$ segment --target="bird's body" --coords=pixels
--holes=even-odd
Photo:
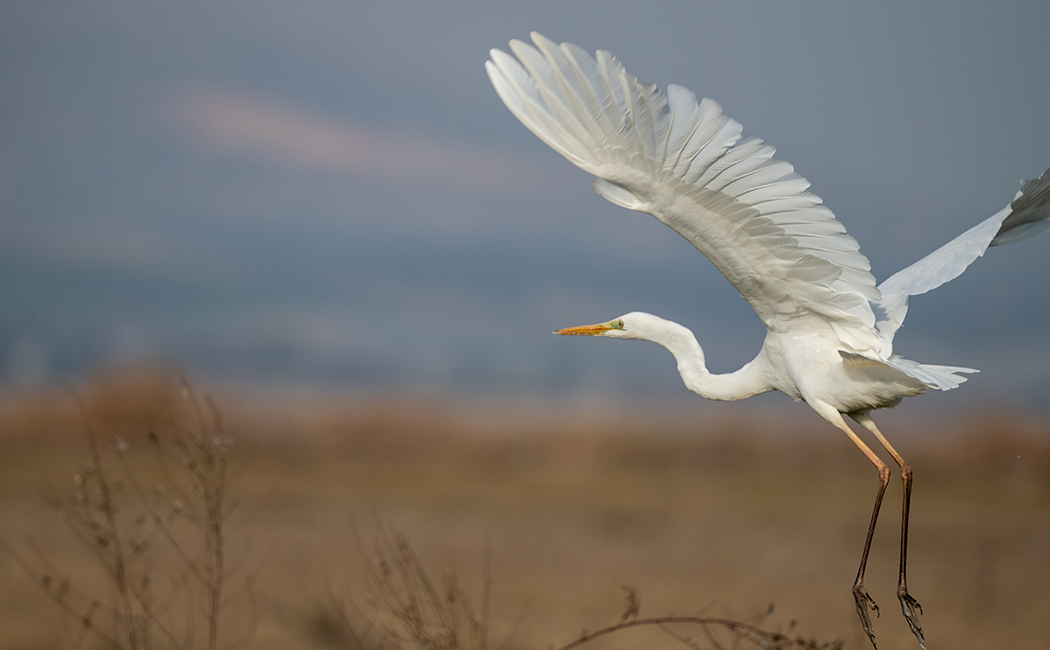
[[[859,356],[844,357],[842,347],[833,329],[819,318],[809,317],[812,323],[802,323],[803,327],[768,334],[763,347],[762,356],[779,383],[774,387],[795,399],[811,404],[825,404],[841,414],[895,406],[903,398],[917,395],[926,390],[926,386],[916,379],[888,365]]]
[[[712,374],[707,370],[701,346],[688,328],[649,314],[633,312],[607,323],[564,329],[557,333],[648,340],[670,349],[687,388],[710,400],[739,400],[775,389],[808,406],[845,433],[879,470],[880,485],[853,591],[864,630],[875,644],[868,610],[877,609],[863,586],[865,562],[890,470],[845,423],[844,413],[869,430],[900,466],[905,489],[898,596],[905,616],[920,644],[924,643],[917,602],[907,593],[905,574],[911,469],[876,428],[868,413],[932,389],[948,390],[959,386],[973,369],[916,363],[893,354],[893,338],[906,316],[908,297],[926,292],[956,277],[989,247],[1025,239],[1050,225],[1050,169],[1038,179],[1026,182],[1008,206],[877,286],[856,241],[788,163],[773,157],[774,149],[758,138],[742,136],[741,125],[725,116],[717,103],[672,84],[665,93],[653,84],[638,83],[609,52],[597,51],[595,58],[573,44],[557,44],[533,32],[534,47],[519,41],[510,42],[516,58],[495,49],[485,67],[501,99],[526,127],[576,165],[595,175],[594,189],[616,205],[651,214],[686,238],[720,270],[754,309],[768,331],[758,356],[734,373]]]

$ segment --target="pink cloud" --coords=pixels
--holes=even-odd
[[[199,140],[211,147],[269,159],[290,166],[380,181],[452,185],[474,190],[502,192],[523,188],[540,181],[536,168],[508,156],[468,144],[404,132],[371,128],[346,119],[326,117],[287,103],[228,90],[199,88],[176,93],[172,116]]]

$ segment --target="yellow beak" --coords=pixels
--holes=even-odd
[[[563,335],[599,335],[604,332],[614,329],[607,323],[600,324],[564,328],[554,332],[554,334]]]

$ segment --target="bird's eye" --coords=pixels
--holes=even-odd
[[[617,329],[621,329],[621,331],[624,327],[624,321],[621,319],[617,319],[614,324]]]

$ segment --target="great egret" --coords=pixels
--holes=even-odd
[[[909,594],[905,580],[912,470],[874,424],[869,413],[930,389],[947,390],[958,387],[973,369],[922,364],[891,354],[893,337],[906,315],[908,298],[928,291],[956,277],[989,247],[1030,237],[1050,225],[1050,169],[1037,179],[1025,181],[1010,205],[878,286],[857,243],[788,162],[773,157],[774,149],[756,137],[742,137],[741,124],[723,115],[720,105],[673,84],[663,93],[656,85],[637,82],[611,53],[599,50],[593,58],[575,44],[557,44],[533,32],[535,47],[515,39],[509,45],[517,59],[495,48],[484,66],[501,100],[528,129],[576,165],[598,177],[592,183],[599,194],[617,205],[651,214],[683,236],[712,261],[754,309],[768,329],[759,355],[736,372],[715,375],[707,370],[702,349],[688,328],[646,313],[633,312],[602,324],[562,329],[557,334],[648,340],[664,346],[675,356],[685,386],[707,399],[738,400],[776,389],[807,405],[844,432],[878,469],[879,485],[853,591],[860,622],[874,646],[875,638],[868,610],[879,610],[864,587],[864,573],[877,517],[891,472],[846,423],[843,413],[870,431],[901,468],[904,489],[898,595],[905,618],[921,646],[925,647],[918,602]]]

